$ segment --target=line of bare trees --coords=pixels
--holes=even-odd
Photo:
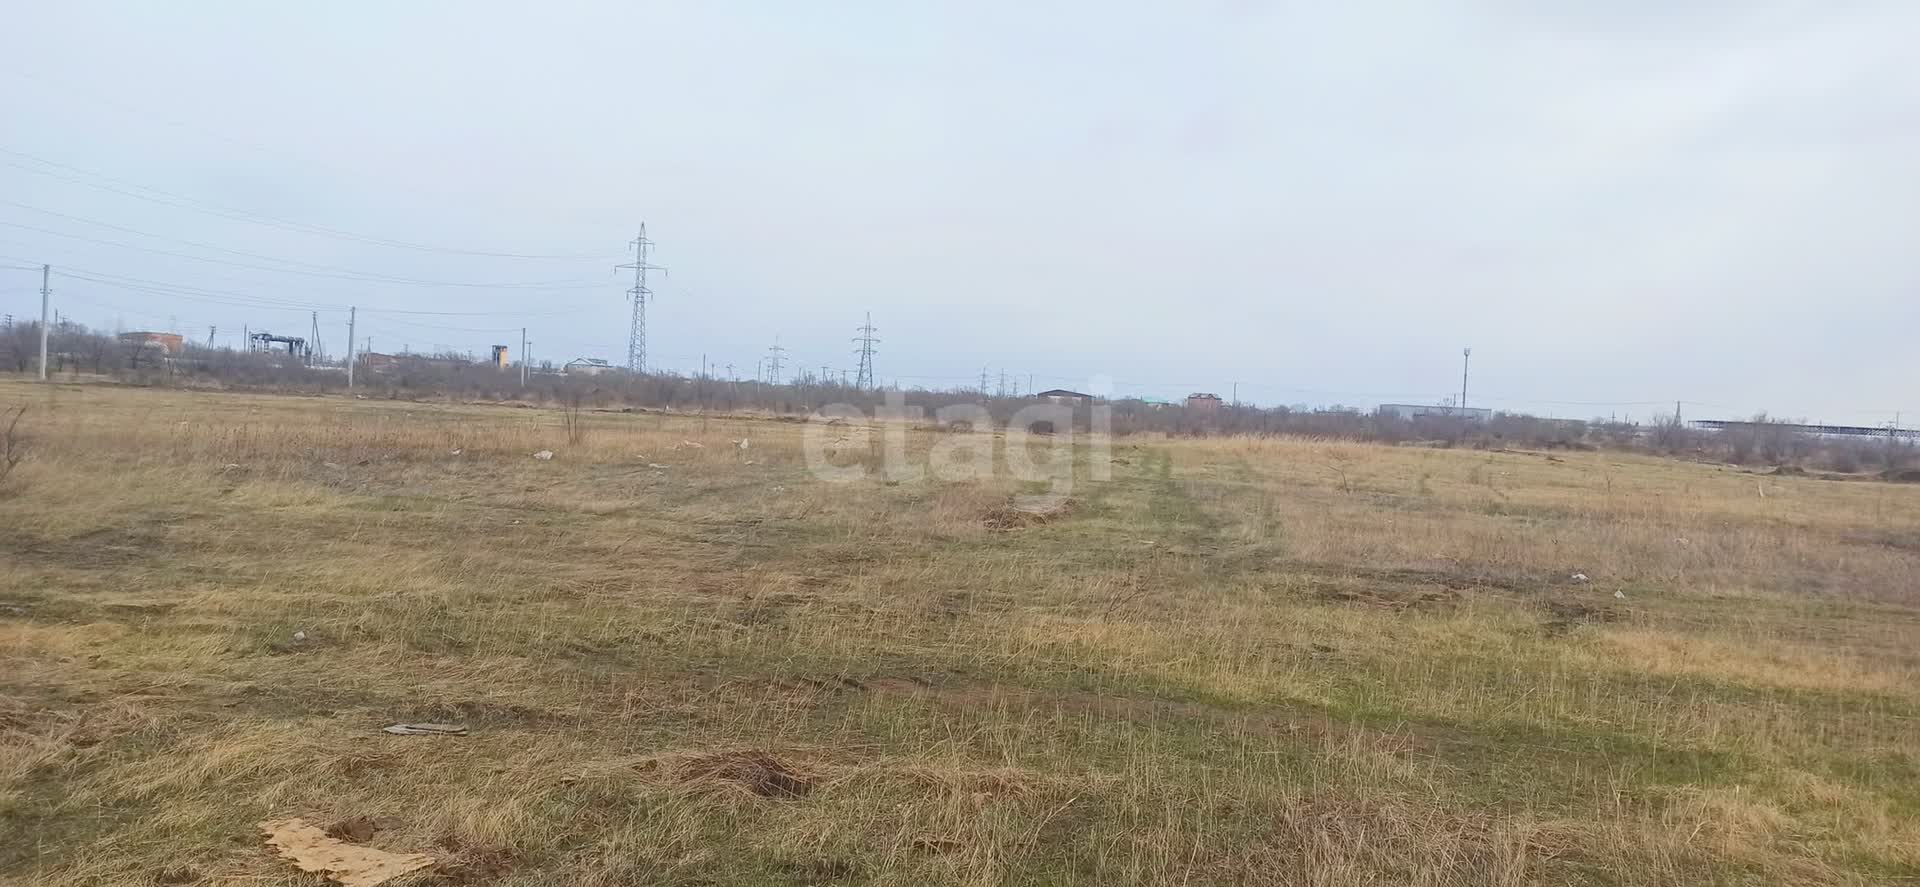
[[[1413,419],[1343,407],[1315,409],[1222,404],[1196,408],[1124,398],[1105,401],[1113,434],[1224,435],[1285,435],[1443,447],[1634,450],[1747,465],[1790,465],[1844,472],[1903,470],[1916,462],[1913,444],[1899,439],[1821,437],[1802,433],[1761,415],[1748,425],[1717,431],[1698,430],[1670,417],[1647,424],[1553,419],[1501,412],[1483,420],[1436,416]],[[872,416],[885,408],[887,393],[819,379],[777,384],[665,373],[634,375],[616,371],[587,375],[538,370],[522,386],[519,372],[441,354],[355,367],[355,393],[376,398],[523,402],[579,409],[749,410],[799,416],[832,404],[846,404]],[[346,392],[348,377],[342,364],[307,366],[288,354],[194,347],[177,356],[74,323],[57,324],[50,337],[51,370],[57,374],[98,374],[133,384],[333,393]],[[975,403],[1003,423],[1036,399],[987,396],[978,391],[917,389],[904,393],[906,402],[929,420],[944,406]],[[0,370],[28,373],[38,358],[38,324],[17,323],[0,330]],[[1073,404],[1074,426],[1085,430],[1091,423],[1090,404]]]

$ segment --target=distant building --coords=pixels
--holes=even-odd
[[[1046,391],[1039,392],[1035,397],[1042,398],[1058,403],[1091,402],[1094,399],[1093,395],[1062,389],[1051,389]]]
[[[362,352],[355,357],[369,372],[384,372],[398,370],[451,370],[470,365],[467,361],[448,358],[414,354],[401,354],[397,355],[369,352]]]
[[[1217,411],[1222,403],[1222,399],[1213,393],[1196,392],[1189,395],[1186,400],[1187,409],[1208,413]]]
[[[131,346],[155,349],[167,355],[178,355],[184,352],[184,338],[180,334],[161,332],[138,331],[119,334],[119,338],[121,342]]]
[[[490,363],[497,369],[506,369],[509,365],[509,350],[507,345],[491,345]]]
[[[616,368],[606,360],[597,358],[577,358],[564,364],[564,372],[569,375],[585,375],[590,376],[614,371]]]
[[[383,370],[393,368],[399,365],[400,360],[397,356],[388,354],[371,352],[361,352],[356,356],[358,361],[369,370]]]
[[[1771,431],[1822,436],[1857,437],[1882,437],[1892,439],[1920,439],[1920,430],[1889,425],[1885,426],[1865,426],[1793,423],[1766,421],[1730,420],[1695,420],[1687,424],[1696,429],[1719,431]]]
[[[1487,408],[1468,408],[1439,405],[1383,404],[1377,408],[1376,413],[1383,416],[1392,416],[1404,419],[1413,419],[1433,417],[1458,418],[1474,421],[1486,421],[1492,418],[1492,410]]]

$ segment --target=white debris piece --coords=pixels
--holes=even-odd
[[[307,635],[302,629],[293,634],[292,639],[297,642],[303,642],[307,639]]]
[[[531,454],[534,459],[542,461],[549,461],[553,459],[554,453],[549,450],[543,450]]]
[[[450,451],[450,456],[460,456],[463,452],[463,448],[455,448]]]
[[[396,735],[442,735],[463,736],[468,734],[468,729],[462,725],[434,723],[397,723],[383,728],[383,732]]]
[[[1623,591],[1617,590],[1614,593],[1615,598],[1623,600],[1626,599],[1626,595],[1624,595]]]
[[[1570,577],[1571,581],[1578,583],[1586,583],[1590,581],[1590,579],[1588,575],[1582,572],[1575,572]]]
[[[651,469],[660,470],[666,469],[670,466],[657,463],[650,463],[646,466]]]
[[[750,448],[750,440],[745,437],[734,442],[739,449],[744,451]]]

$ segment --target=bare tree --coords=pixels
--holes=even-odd
[[[20,433],[20,423],[27,411],[27,405],[0,410],[0,425],[4,425],[4,430],[0,432],[0,484],[4,482],[25,457],[27,448]]]
[[[569,393],[572,395],[561,411],[568,443],[577,446],[584,442],[586,435],[584,417],[582,413],[582,394],[577,389]]]

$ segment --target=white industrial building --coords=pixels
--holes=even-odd
[[[1459,407],[1442,405],[1382,404],[1375,410],[1379,415],[1410,419],[1433,417],[1458,418],[1476,422],[1491,420],[1493,410],[1486,408]]]

